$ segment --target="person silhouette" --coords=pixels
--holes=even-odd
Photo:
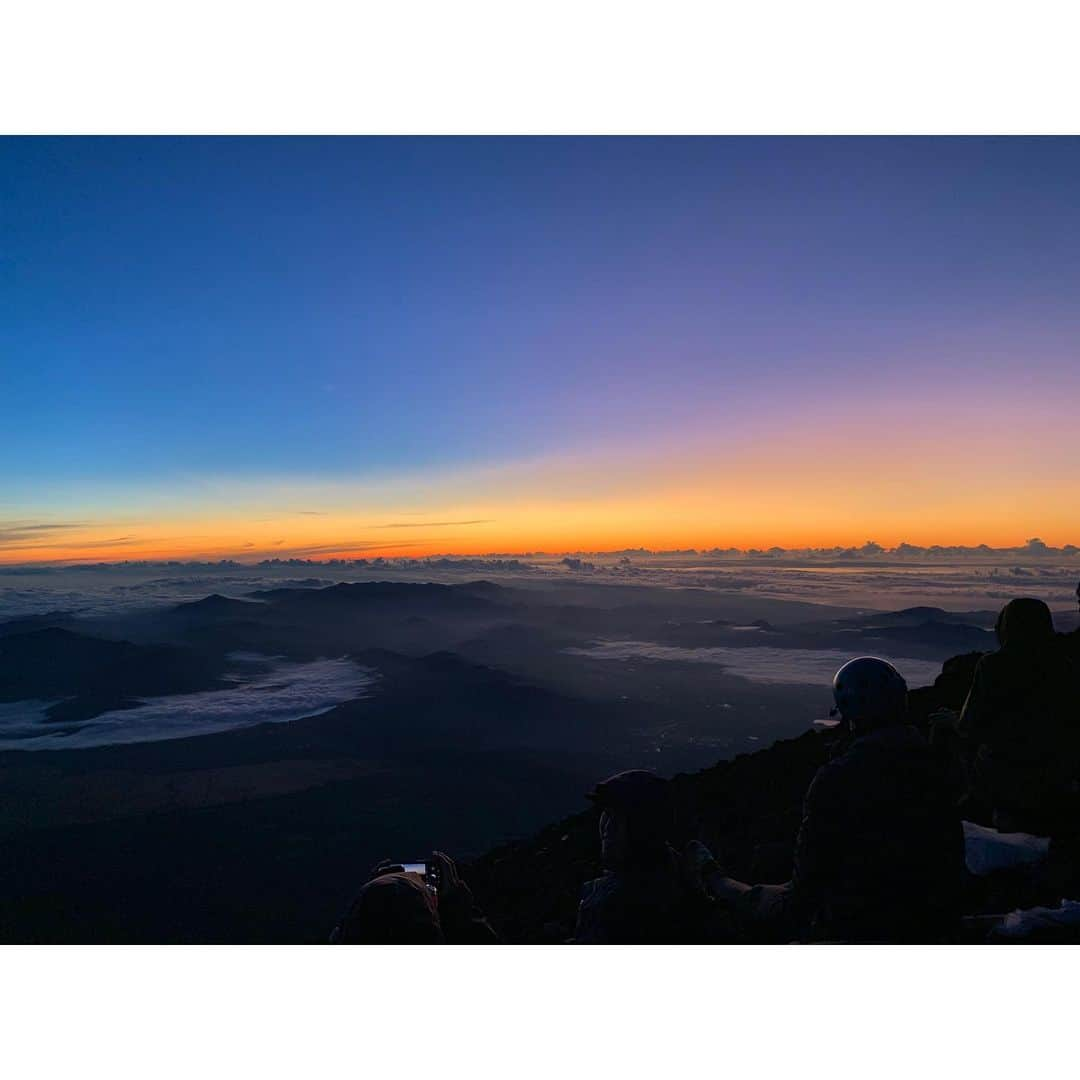
[[[573,942],[579,944],[647,944],[714,941],[716,932],[707,919],[710,902],[701,889],[688,886],[675,851],[670,844],[675,818],[670,782],[644,770],[628,770],[599,783],[588,797],[600,811],[599,828],[603,875],[584,884]]]
[[[1000,649],[981,657],[957,725],[968,766],[971,797],[989,809],[995,826],[1005,831],[1017,830],[1050,836],[1068,824],[1076,809],[1076,787],[1080,774],[1080,678],[1061,637],[1055,635],[1051,611],[1043,601],[1033,598],[1016,598],[1004,606],[995,625]]]
[[[958,928],[965,870],[963,833],[953,794],[941,764],[918,731],[907,723],[907,683],[891,664],[875,657],[859,657],[842,666],[833,679],[834,699],[848,736],[839,753],[818,770],[807,791],[794,852],[792,879],[781,885],[751,885],[726,876],[700,844],[689,856],[697,859],[706,888],[714,898],[731,906],[751,938],[896,942],[949,941]]]
[[[429,864],[435,871],[435,885],[416,872],[406,871],[402,865],[384,862],[377,865],[330,936],[330,944],[498,944],[498,936],[476,906],[469,888],[461,878],[453,859],[440,852],[433,852]]]

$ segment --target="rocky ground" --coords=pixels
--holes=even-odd
[[[759,752],[741,755],[695,773],[676,776],[673,781],[679,823],[677,843],[700,838],[734,877],[755,882],[781,882],[789,878],[794,841],[801,819],[801,803],[807,787],[840,735],[834,730],[822,730],[778,742]],[[601,874],[596,811],[590,809],[552,824],[526,840],[497,847],[467,867],[467,876],[480,903],[506,940],[526,943],[559,942],[571,937],[583,883]],[[975,915],[1043,903],[1057,903],[1051,886],[1023,875],[1000,875],[993,880],[972,879],[969,883],[968,911]],[[969,653],[947,660],[933,686],[911,692],[911,721],[925,731],[930,713],[941,707],[961,708],[981,653]],[[1061,638],[1080,661],[1080,631]]]

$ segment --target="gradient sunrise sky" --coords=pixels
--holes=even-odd
[[[1017,545],[1035,534],[1057,546],[1080,538],[1080,139],[0,139],[0,562],[550,550],[885,543]]]

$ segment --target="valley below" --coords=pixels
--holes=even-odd
[[[930,683],[948,657],[993,648],[993,604],[964,610],[927,603],[894,610],[666,581],[495,574],[479,579],[459,570],[435,580],[390,579],[229,582],[199,597],[18,613],[0,624],[0,937],[7,941],[321,941],[378,859],[422,859],[433,847],[467,860],[583,808],[583,795],[599,778],[624,768],[648,768],[668,776],[697,770],[827,724],[831,673],[847,657],[869,652],[892,660],[916,687]]]

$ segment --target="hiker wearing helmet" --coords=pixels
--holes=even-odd
[[[1071,828],[1077,809],[1076,783],[1080,777],[1080,678],[1061,637],[1055,635],[1051,613],[1045,602],[1032,598],[1015,598],[1004,607],[995,625],[1000,649],[981,658],[957,726],[968,756],[970,791],[973,803],[991,814],[994,825],[1002,829],[1053,835]]]
[[[963,837],[958,812],[940,765],[919,733],[907,723],[907,686],[892,664],[874,657],[860,657],[842,666],[833,680],[834,699],[848,737],[837,755],[817,772],[805,795],[802,823],[796,841],[791,880],[785,884],[751,886],[724,876],[720,868],[704,859],[703,879],[714,898],[731,903],[752,937],[845,941],[926,942],[948,940],[957,926],[964,869]]]

